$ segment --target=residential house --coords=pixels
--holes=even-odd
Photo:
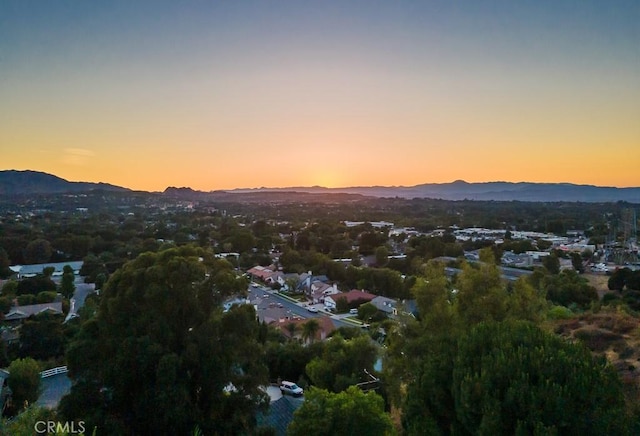
[[[325,307],[330,310],[335,310],[339,299],[345,299],[349,307],[352,308],[364,303],[369,302],[374,299],[376,295],[369,293],[364,290],[357,290],[355,289],[345,293],[341,293],[330,295],[325,296],[324,303]]]
[[[10,311],[4,316],[4,321],[10,324],[14,324],[19,323],[33,315],[37,315],[42,313],[61,314],[63,313],[62,306],[62,302],[57,302],[45,303],[32,305],[28,305],[12,307]]]
[[[312,283],[317,282],[321,282],[325,283],[329,282],[328,276],[324,275],[314,276],[310,270],[308,273],[304,273],[299,275],[299,281],[296,290],[309,294],[312,290]]]
[[[334,295],[340,292],[335,284],[328,284],[322,281],[316,280],[311,285],[311,289],[310,296],[313,304],[322,303],[327,295]]]
[[[287,338],[292,338],[291,333],[287,326],[293,323],[296,327],[294,331],[293,337],[301,340],[302,342],[304,325],[311,320],[314,320],[318,323],[319,327],[314,338],[307,338],[305,339],[307,343],[324,340],[336,329],[331,319],[323,316],[315,318],[283,320],[273,325]]]
[[[266,283],[271,285],[278,284],[282,287],[283,286],[285,286],[285,275],[284,273],[280,271],[276,271],[266,278],[265,281]]]
[[[266,280],[274,274],[273,270],[267,267],[260,266],[256,266],[246,271],[248,275],[249,274],[252,279],[256,279],[266,283]]]
[[[377,296],[371,300],[370,303],[376,306],[379,311],[384,312],[387,316],[392,318],[398,316],[398,302],[393,299],[381,296]]]
[[[73,269],[75,275],[78,275],[83,265],[84,261],[74,261],[72,262],[64,262],[52,263],[10,266],[11,271],[17,274],[18,279],[33,277],[37,275],[42,274],[45,268],[53,268],[54,270],[52,277],[62,277],[64,267],[68,265]]]

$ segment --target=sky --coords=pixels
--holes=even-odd
[[[320,186],[409,186],[424,183],[507,181],[560,182],[624,187],[640,185],[640,0],[435,1],[371,0],[171,1],[1,0],[0,5],[0,169],[44,171],[72,181],[104,182],[139,190],[160,191],[171,185],[203,190],[261,187]]]

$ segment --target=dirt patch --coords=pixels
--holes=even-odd
[[[608,287],[609,276],[603,274],[585,273],[581,277],[586,278],[590,285],[594,287],[598,293],[599,299],[602,299],[603,295],[607,293],[611,292]]]
[[[618,310],[612,309],[604,309],[597,313],[591,313],[580,315],[568,320],[560,320],[552,322],[554,332],[566,338],[582,342],[596,355],[605,356],[619,374],[625,388],[625,394],[630,404],[640,404],[640,319]]]

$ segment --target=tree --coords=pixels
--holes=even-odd
[[[378,309],[374,304],[370,303],[366,303],[361,305],[358,307],[358,318],[364,321],[366,321],[370,320],[373,316],[377,314],[378,310]]]
[[[256,244],[256,240],[249,230],[243,229],[239,229],[234,231],[231,236],[228,240],[232,245],[233,249],[240,253],[247,252],[251,250]]]
[[[9,267],[10,267],[10,260],[8,255],[6,251],[1,247],[0,248],[0,279],[5,279],[11,276],[12,272]]]
[[[34,428],[38,422],[55,421],[55,411],[47,408],[31,405],[13,419],[0,421],[0,434],[16,436],[32,436],[34,433]]]
[[[496,265],[492,263],[482,263],[477,269],[468,264],[463,265],[463,269],[456,282],[458,290],[456,297],[456,308],[462,320],[469,326],[485,320],[503,320],[507,314],[507,294]]]
[[[576,271],[570,270],[564,270],[559,274],[546,276],[543,281],[543,285],[546,292],[546,298],[556,304],[567,306],[574,304],[582,308],[588,308],[592,301],[597,301],[598,297],[596,289],[590,285],[588,281],[579,275]]]
[[[452,388],[455,401],[456,422],[453,427],[472,434],[616,434],[625,434],[624,402],[621,383],[613,368],[603,359],[595,359],[584,346],[566,341],[527,322],[505,322],[501,323],[482,323],[460,339],[458,352],[454,363]]]
[[[38,364],[34,359],[27,357],[28,358],[14,360],[10,365],[8,369],[10,374],[7,382],[12,394],[12,403],[16,409],[21,409],[24,405],[34,403],[37,399],[39,395],[40,379],[40,370]]]
[[[8,313],[10,310],[12,306],[12,301],[10,298],[3,296],[4,297],[0,297],[0,312],[4,314]]]
[[[312,318],[306,321],[302,326],[302,337],[303,341],[314,343],[316,335],[320,329],[320,325],[316,319]]]
[[[37,239],[26,245],[24,256],[26,262],[30,264],[35,264],[44,263],[48,262],[51,257],[52,253],[52,249],[50,244],[48,240],[42,239]]]
[[[62,295],[66,298],[71,298],[75,290],[75,277],[73,269],[69,265],[65,265],[63,269],[63,273],[60,288]]]
[[[197,425],[207,434],[249,433],[255,424],[254,416],[257,409],[266,405],[266,394],[259,388],[267,382],[267,369],[262,360],[262,346],[259,340],[260,327],[252,306],[237,306],[226,313],[222,312],[222,301],[237,290],[233,287],[247,282],[230,280],[235,275],[229,263],[214,259],[212,253],[188,245],[153,253],[144,253],[113,274],[101,294],[102,301],[98,313],[84,325],[69,347],[67,357],[70,376],[75,380],[71,392],[61,403],[59,409],[65,419],[85,419],[91,429],[94,425],[108,434],[132,433],[141,434],[187,434]]]
[[[374,363],[378,355],[376,346],[368,336],[360,336],[350,340],[345,340],[339,335],[334,335],[331,340],[326,342],[321,356],[313,359],[306,367],[306,372],[315,386],[337,392],[345,389],[349,386],[368,380],[365,370],[372,372]]]
[[[369,255],[374,254],[375,249],[387,241],[387,236],[379,231],[373,230],[361,233],[359,239],[359,250],[360,254],[365,255]]]
[[[299,409],[295,412],[293,420],[286,431],[289,436],[342,435],[391,435],[395,433],[390,417],[384,410],[384,403],[383,398],[374,392],[365,393],[356,387],[352,386],[340,393],[332,393],[322,389],[312,388],[305,394],[305,401]]]
[[[17,293],[18,288],[18,284],[19,282],[15,280],[11,280],[6,282],[5,282],[2,288],[2,295],[7,297],[11,296],[12,297],[16,295]]]
[[[101,260],[93,254],[88,254],[83,260],[83,264],[80,271],[80,275],[85,277],[87,282],[91,283],[96,282],[96,279],[99,274],[107,274],[107,270],[103,261]]]
[[[284,327],[289,334],[289,336],[292,340],[293,339],[297,330],[298,330],[298,325],[293,322],[288,322]]]
[[[419,313],[419,321],[408,320],[403,329],[392,335],[388,345],[390,350],[385,361],[385,380],[397,381],[407,387],[406,397],[402,398],[401,387],[396,383],[391,384],[388,388],[395,403],[402,406],[403,414],[403,425],[409,435],[438,434],[438,428],[446,428],[453,419],[453,399],[451,391],[451,370],[456,348],[455,343],[461,327],[459,311],[450,303],[453,297],[450,291],[443,264],[431,261],[427,265],[424,278],[419,278],[412,290],[415,297]]]
[[[344,297],[338,297],[336,301],[336,312],[341,313],[345,313],[350,309],[349,304],[346,298]]]
[[[306,365],[314,358],[320,356],[324,344],[320,342],[304,346],[297,341],[288,341],[284,343],[279,343],[272,341],[267,341],[266,346],[265,360],[269,369],[269,376],[271,380],[275,380],[279,378],[285,380],[302,380],[307,378],[305,370]]]
[[[507,301],[508,316],[510,319],[525,320],[536,322],[541,321],[544,312],[548,304],[543,294],[537,290],[524,278],[520,278],[515,283]]]
[[[30,294],[35,295],[41,292],[55,292],[57,289],[56,285],[49,277],[41,276],[37,276],[35,277],[27,278],[22,280],[18,282],[16,289],[16,294],[19,295]]]
[[[584,267],[583,263],[582,258],[579,253],[571,253],[572,266],[577,272],[582,273],[584,272]]]
[[[553,253],[543,258],[542,263],[545,269],[551,274],[558,274],[560,271],[560,263],[558,258],[556,254],[554,253]]]
[[[619,268],[614,271],[611,275],[608,280],[608,286],[609,290],[615,290],[622,291],[626,285],[627,279],[631,275],[631,270],[628,268]]]
[[[31,317],[22,324],[20,331],[20,356],[25,357],[31,357],[40,360],[45,360],[52,357],[62,356],[64,352],[65,340],[62,322],[62,315],[52,315],[44,313],[35,317]]]
[[[106,274],[104,273],[100,273],[96,275],[95,282],[95,289],[98,290],[102,289],[107,279]]]
[[[497,257],[496,257],[494,252],[491,247],[486,247],[479,250],[479,258],[481,262],[483,262],[491,264],[497,264]]]
[[[389,256],[389,252],[386,246],[380,246],[376,248],[375,252],[376,266],[381,267],[383,267],[387,265],[389,261],[388,256]]]

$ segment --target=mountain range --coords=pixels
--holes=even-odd
[[[439,183],[423,184],[407,187],[388,187],[382,186],[341,188],[307,187],[243,189],[233,192],[255,192],[259,190],[264,192],[283,191],[318,193],[345,193],[379,197],[428,198],[449,200],[508,201],[551,202],[557,201],[580,202],[610,202],[625,201],[635,203],[640,203],[640,187],[624,188],[595,186],[566,183],[495,182],[469,183],[462,180],[458,180],[450,183]]]
[[[77,182],[71,182],[56,176],[42,172],[30,171],[5,170],[0,172],[0,195],[48,194],[73,193],[92,191],[96,190],[115,191],[130,191],[129,189],[105,183]]]
[[[254,195],[293,192],[316,194],[352,194],[373,197],[427,198],[450,200],[513,201],[546,202],[564,201],[573,202],[612,202],[623,201],[640,204],[640,187],[621,188],[565,183],[494,182],[472,183],[459,180],[450,183],[426,184],[404,187],[369,186],[340,188],[306,187],[235,189],[223,192],[237,195],[239,200],[248,194]],[[0,195],[73,193],[99,190],[126,192],[130,189],[105,183],[71,182],[56,176],[41,172],[8,170],[0,172]],[[180,188],[168,187],[163,194],[172,197],[204,197],[214,194],[221,194],[222,191],[209,192],[197,191],[190,188]]]

